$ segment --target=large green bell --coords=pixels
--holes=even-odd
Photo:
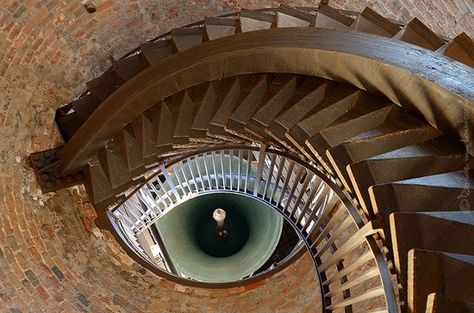
[[[170,257],[177,270],[187,276],[198,281],[215,283],[236,281],[249,275],[261,267],[270,257],[277,246],[282,232],[283,220],[282,216],[260,200],[244,195],[223,192],[200,195],[185,201],[162,216],[156,223]],[[213,212],[220,207],[226,214],[223,227],[220,227],[213,217]]]

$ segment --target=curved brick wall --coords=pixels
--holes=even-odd
[[[202,19],[204,15],[214,15],[235,10],[240,7],[277,6],[280,2],[295,5],[317,5],[319,1],[217,0],[184,1],[175,1],[137,0],[96,1],[99,5],[97,13],[90,15],[86,13],[78,0],[24,0],[20,1],[2,0],[0,6],[0,128],[0,312],[67,312],[71,311],[114,312],[314,312],[318,304],[318,291],[307,287],[315,285],[314,276],[304,274],[312,268],[309,259],[304,258],[269,281],[249,286],[225,290],[210,290],[186,288],[154,277],[135,264],[121,251],[108,234],[94,234],[90,232],[93,215],[82,188],[63,190],[55,194],[41,195],[26,158],[31,152],[51,148],[61,142],[52,123],[55,109],[82,91],[86,82],[108,67],[109,55],[117,58],[144,41],[172,28]],[[405,21],[415,15],[439,33],[453,37],[463,29],[472,37],[474,33],[473,5],[471,0],[441,1],[419,1],[415,7],[407,0],[392,1],[370,1],[373,8],[386,16]],[[352,10],[361,10],[368,1],[328,1],[331,6]]]

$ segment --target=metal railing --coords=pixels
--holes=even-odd
[[[348,195],[329,177],[310,165],[286,153],[261,147],[240,147],[230,146],[226,148],[208,149],[161,166],[157,172],[123,202],[110,211],[109,216],[116,229],[134,252],[160,272],[164,270],[174,278],[181,276],[173,268],[165,249],[150,249],[144,246],[142,236],[149,233],[154,243],[159,242],[149,230],[156,220],[177,205],[198,194],[213,192],[229,192],[243,194],[265,202],[279,212],[294,229],[311,256],[319,279],[323,312],[368,312],[399,312],[390,273],[375,234],[382,232],[376,221],[364,221]],[[259,279],[271,275],[281,264],[276,268],[238,282],[245,284],[247,279]],[[188,280],[184,277],[180,277],[182,283]]]

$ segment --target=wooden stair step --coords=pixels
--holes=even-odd
[[[392,111],[396,111],[400,108],[395,105],[391,105],[383,101],[378,100],[368,101],[364,100],[332,123],[315,135],[305,141],[305,143],[308,148],[316,158],[324,162],[328,163],[329,161],[326,156],[326,150],[340,144],[349,139],[361,133],[368,131],[381,125]]]
[[[114,62],[113,67],[114,71],[117,75],[117,79],[123,83],[129,80],[149,66],[151,64],[147,60],[142,54],[138,53],[121,59]]]
[[[204,24],[208,40],[213,40],[221,38],[230,36],[235,34],[238,27],[238,20],[232,18],[210,17],[205,17]]]
[[[363,93],[363,92],[356,88],[346,86],[341,84],[327,90],[324,100],[320,102],[316,108],[302,120],[288,131],[285,135],[288,139],[304,153],[306,153],[305,141],[315,135],[356,106],[359,102]]]
[[[408,311],[415,313],[426,313],[427,297],[433,293],[442,294],[445,296],[454,297],[460,300],[473,303],[474,301],[474,255],[469,255],[449,253],[444,252],[413,249],[408,252],[408,286],[407,290],[408,294]]]
[[[453,312],[462,313],[474,313],[474,303],[460,300],[455,298],[436,293],[431,293],[433,294],[428,295],[427,300],[426,309],[425,313],[449,313]]]
[[[133,131],[141,148],[142,156],[144,160],[148,159],[152,159],[156,157],[157,151],[156,146],[156,137],[155,133],[154,126],[150,117],[152,112],[145,112],[132,121],[131,124]]]
[[[333,8],[328,5],[323,5],[319,7],[316,17],[315,23],[315,27],[322,28],[335,29],[339,29],[344,30],[349,29],[354,22],[354,19],[345,15],[343,15],[340,11]]]
[[[398,212],[390,214],[390,225],[392,244],[392,249],[394,256],[395,265],[402,287],[402,293],[406,295],[407,281],[408,253],[410,249],[419,249],[445,252],[450,253],[473,255],[474,251],[474,219],[469,211],[452,211],[448,212],[417,212],[413,213],[403,212]]]
[[[132,172],[137,170],[143,168],[144,164],[143,160],[143,156],[141,152],[141,148],[140,144],[137,139],[133,134],[133,130],[130,124],[129,126],[124,127],[115,139],[120,150],[122,157],[125,161],[127,165],[128,170]]]
[[[189,133],[190,137],[194,139],[201,138],[206,138],[209,125],[218,108],[218,103],[222,102],[222,97],[227,94],[232,87],[233,81],[232,79],[226,79],[221,81],[214,81],[209,83],[207,91],[205,96],[200,104],[196,114],[193,122],[190,128]]]
[[[97,78],[87,82],[87,87],[90,93],[93,100],[96,104],[97,107],[117,89],[119,85],[115,76],[113,72],[107,72]]]
[[[157,113],[153,114],[154,118],[154,122],[156,139],[156,143],[157,149],[159,154],[169,151],[172,147],[172,140],[175,127],[175,118],[172,109],[171,110],[172,105],[170,105],[163,100],[159,105],[155,107],[152,111]]]
[[[171,33],[172,37],[172,41],[177,51],[180,52],[202,44],[205,40],[205,36],[206,32],[204,27],[192,27],[190,28],[181,28],[173,29]]]
[[[129,174],[128,166],[123,158],[119,147],[116,143],[112,141],[103,149],[98,153],[98,159],[109,181],[110,186],[112,189],[112,191],[121,186],[128,183],[132,178]]]
[[[278,28],[299,27],[309,27],[310,25],[314,25],[314,23],[316,16],[290,6],[285,5],[281,5],[276,12],[276,17],[275,21],[274,26]]]
[[[193,114],[195,110],[195,104],[191,98],[187,90],[179,94],[180,99],[179,112],[176,121],[173,137],[173,144],[185,144],[189,142],[189,128],[191,125],[193,118]]]
[[[369,33],[388,37],[392,37],[396,35],[400,31],[400,27],[397,25],[368,7],[366,7],[360,14],[356,21],[352,26],[356,31],[361,32]]]
[[[394,37],[401,40],[433,51],[438,49],[444,45],[444,40],[434,33],[430,28],[425,25],[417,18],[414,18]]]
[[[154,64],[173,54],[176,50],[171,40],[159,40],[152,42],[145,43],[141,46],[141,50],[143,55],[146,59],[149,64]]]
[[[309,80],[305,81],[306,85],[305,88],[299,89],[301,91],[297,95],[299,98],[287,109],[279,114],[276,118],[271,121],[267,129],[267,133],[277,140],[286,141],[285,134],[294,126],[322,102],[326,94],[326,89],[334,83],[321,79],[314,80]]]
[[[472,67],[474,67],[474,42],[467,34],[463,32],[437,50],[436,52],[440,53],[446,56],[456,60]]]
[[[467,204],[474,203],[474,171],[468,172],[453,172],[420,177],[383,184],[376,185],[369,188],[369,192],[372,207],[383,219],[393,212],[442,211],[449,211],[458,210],[467,206]]]
[[[279,113],[288,108],[292,104],[290,101],[295,95],[298,85],[304,78],[292,75],[292,76],[281,89],[260,107],[247,123],[246,130],[250,132],[255,136],[259,137],[262,139],[267,137],[265,130],[268,125]]]
[[[264,102],[270,92],[273,96],[276,93],[279,86],[275,86],[272,82],[270,76],[264,76],[257,84],[247,96],[243,101],[239,103],[230,117],[225,127],[239,133],[243,133],[246,125],[255,112],[260,107],[262,102]]]
[[[82,124],[80,120],[77,118],[77,114],[73,111],[69,113],[66,113],[66,110],[61,111],[57,110],[55,117],[55,122],[65,142],[69,141],[77,130],[79,129]]]
[[[97,108],[97,104],[94,102],[91,94],[87,94],[72,102],[72,107],[76,113],[77,118],[78,118],[81,123],[81,124],[85,122],[95,110]]]
[[[386,120],[384,124],[372,130],[363,133],[341,144],[327,150],[326,154],[332,166],[346,188],[352,189],[346,168],[350,164],[363,161],[373,156],[401,148],[410,145],[432,139],[441,135],[440,131],[430,126],[425,124],[406,114],[400,114],[395,117]]]
[[[85,167],[84,171],[86,178],[87,183],[86,186],[89,195],[95,204],[101,203],[105,201],[115,197],[115,195],[112,191],[108,178],[102,167],[97,159],[91,161],[89,165]]]
[[[233,112],[239,107],[241,103],[245,101],[253,92],[258,93],[258,88],[254,88],[264,83],[262,81],[268,79],[263,75],[252,75],[248,76],[237,77],[230,91],[223,100],[218,109],[210,124],[209,131],[210,132],[217,135],[227,136],[231,136],[225,129],[230,117],[231,117]]]
[[[363,161],[351,164],[347,168],[350,179],[360,203],[365,212],[372,216],[374,215],[371,205],[369,190],[371,186],[418,177],[433,175],[460,170],[464,167],[465,159],[465,152],[462,146],[456,143],[446,136],[442,136],[422,143],[409,146],[375,156]]]
[[[269,29],[272,25],[274,20],[274,16],[269,14],[263,13],[261,12],[242,9],[239,14],[240,27],[240,31],[243,32],[255,31],[265,29]]]

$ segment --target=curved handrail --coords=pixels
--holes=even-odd
[[[403,42],[387,38],[354,32],[309,28],[278,28],[238,34],[211,41],[171,56],[151,66],[124,84],[102,103],[66,144],[60,153],[61,164],[58,169],[58,174],[66,174],[80,169],[89,161],[90,157],[100,149],[121,129],[128,123],[158,102],[180,91],[202,83],[237,75],[271,72],[275,73],[284,72],[316,76],[346,82],[363,89],[382,94],[395,103],[420,112],[432,125],[463,139],[466,126],[474,129],[474,121],[465,121],[466,114],[474,115],[474,69],[428,50]],[[474,138],[466,142],[469,152],[474,153]]]
[[[383,309],[393,313],[398,311],[397,303],[386,262],[373,236],[380,231],[376,221],[365,222],[351,201],[349,195],[339,188],[332,179],[302,160],[280,151],[253,147],[234,150],[221,148],[216,150],[208,149],[207,152],[197,153],[193,156],[161,166],[158,175],[163,175],[152,189],[163,188],[167,182],[171,188],[168,192],[155,190],[151,197],[159,202],[167,200],[172,206],[189,192],[194,193],[223,190],[243,193],[257,198],[271,205],[290,223],[304,243],[313,260],[318,275],[322,299],[323,311],[339,308],[350,308],[366,300],[384,296],[385,302]],[[370,259],[374,261],[374,266],[365,272],[349,279],[345,271],[359,268]],[[179,178],[171,179],[171,172],[179,173],[178,164],[182,169],[185,164],[192,170]],[[350,294],[355,286],[366,287],[363,294]],[[229,162],[228,173],[220,165],[224,162]],[[380,277],[380,285],[372,280]],[[196,166],[200,161],[203,166],[201,170]],[[360,259],[357,253],[362,253]],[[179,188],[175,187],[184,184]]]

